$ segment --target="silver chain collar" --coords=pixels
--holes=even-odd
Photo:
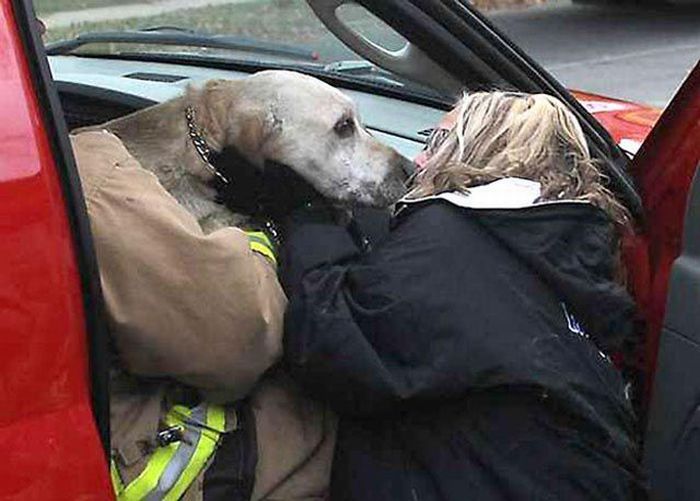
[[[210,158],[211,150],[202,133],[196,124],[195,109],[191,106],[187,106],[185,113],[190,138],[195,149],[208,170],[209,170],[219,179],[226,184],[230,184],[230,181],[210,163]],[[264,230],[273,241],[276,247],[280,245],[280,234],[275,224],[270,220],[264,221]]]
[[[189,136],[196,151],[207,169],[220,180],[226,184],[230,183],[229,179],[214,167],[210,162],[211,149],[208,144],[196,122],[195,111],[192,106],[188,106],[185,110],[185,114],[187,123]]]

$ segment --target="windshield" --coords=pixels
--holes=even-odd
[[[204,62],[208,59],[224,59],[241,63],[253,63],[259,66],[305,68],[402,89],[410,92],[437,95],[434,91],[376,66],[351,51],[327,29],[304,0],[34,0],[35,10],[46,29],[44,39],[48,46],[57,49],[51,53],[139,57],[195,57]],[[405,40],[387,25],[358,5],[347,5],[340,8],[339,17],[347,25],[391,51],[404,47]],[[82,43],[57,47],[56,42],[73,39],[83,37]],[[117,36],[126,32],[133,38]]]

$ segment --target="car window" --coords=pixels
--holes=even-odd
[[[697,62],[700,49],[700,4],[697,0],[652,0],[623,2],[619,0],[473,0],[473,4],[501,31],[568,88],[609,97],[662,108],[669,102],[680,84]]]
[[[379,68],[351,51],[327,29],[304,0],[249,0],[244,2],[231,0],[34,0],[36,14],[45,27],[45,43],[51,44],[92,33],[111,33],[138,30],[149,39],[95,41],[71,47],[70,53],[96,55],[188,55],[203,58],[227,58],[232,60],[265,64],[303,65],[343,76],[401,88],[410,91],[435,94],[432,90]],[[390,50],[399,50],[406,41],[388,26],[361,7],[353,4],[340,7],[339,16],[343,23]],[[206,38],[209,43],[191,44],[192,37]],[[178,37],[189,42],[177,44]]]

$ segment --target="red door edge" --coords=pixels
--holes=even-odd
[[[98,268],[82,191],[63,113],[38,28],[37,20],[31,0],[16,0],[14,10],[19,36],[24,47],[27,66],[43,120],[44,129],[52,150],[64,197],[81,281],[88,346],[92,409],[102,444],[107,456],[110,452],[108,366],[110,353],[105,311]]]
[[[637,301],[644,325],[645,334],[641,364],[645,375],[644,400],[649,403],[654,375],[660,334],[665,312],[669,277],[672,264],[680,254],[683,234],[683,227],[691,184],[700,160],[700,61],[682,84],[637,153],[631,165],[631,171],[637,182],[644,209],[644,220],[638,234],[625,243],[625,256],[630,278],[630,287]]]
[[[3,285],[0,295],[1,361],[3,383],[0,387],[0,452],[4,459],[0,485],[0,497],[16,499],[106,499],[112,495],[106,458],[97,431],[90,394],[88,342],[90,291],[84,287],[86,260],[77,240],[76,202],[81,200],[70,187],[70,150],[55,114],[60,109],[47,91],[48,73],[39,73],[46,61],[34,32],[31,4],[27,1],[0,0],[0,92],[5,118],[0,124],[0,207],[2,211],[0,247],[0,275]]]

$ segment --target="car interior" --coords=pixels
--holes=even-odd
[[[626,202],[635,216],[643,214],[640,196],[630,180],[628,158],[619,150],[602,126],[555,80],[492,26],[489,20],[464,2],[385,0],[300,0],[295,3],[306,5],[306,17],[313,20],[316,38],[294,46],[282,28],[260,40],[200,31],[201,26],[152,25],[147,23],[119,31],[110,26],[77,32],[66,29],[56,36],[43,39],[53,83],[68,130],[99,124],[181,95],[188,86],[199,86],[211,78],[238,79],[264,69],[295,69],[320,78],[344,92],[356,102],[368,131],[409,158],[416,158],[436,124],[464,90],[502,88],[531,92],[546,92],[563,99],[580,118],[592,149],[606,167],[613,188]],[[668,302],[656,367],[646,367],[640,386],[654,386],[650,408],[644,400],[636,402],[642,417],[646,468],[652,473],[656,493],[674,493],[674,499],[700,499],[700,485],[694,468],[700,453],[700,383],[695,376],[700,357],[697,318],[688,314],[698,302],[700,277],[700,179],[696,176],[689,201],[681,256],[673,264],[669,283]],[[107,401],[106,335],[99,339],[95,333],[105,329],[100,310],[97,265],[85,281],[93,280],[86,304],[94,307],[90,353],[92,366],[93,406],[105,448],[109,443],[109,415]],[[25,0],[27,20],[34,18],[29,0]]]
[[[69,129],[98,124],[133,112],[147,106],[160,103],[179,95],[190,85],[198,85],[209,79],[219,78],[230,79],[244,78],[247,74],[243,72],[200,68],[182,65],[131,61],[114,62],[97,59],[68,56],[57,56],[49,59]],[[431,105],[365,91],[343,89],[357,104],[366,126],[374,135],[409,158],[413,158],[420,152],[427,137],[444,112],[444,108],[435,104]]]
[[[69,131],[102,123],[179,96],[190,86],[198,86],[211,79],[239,79],[263,69],[292,69],[318,77],[344,92],[356,102],[365,126],[375,136],[409,158],[416,158],[433,128],[464,90],[501,88],[525,91],[549,92],[566,101],[579,116],[593,151],[607,165],[611,184],[626,201],[633,214],[640,214],[641,202],[625,170],[628,160],[603,128],[564,88],[497,31],[479,12],[458,2],[449,6],[440,2],[431,2],[422,15],[400,0],[381,2],[342,0],[307,0],[297,3],[312,20],[316,36],[314,42],[295,44],[284,38],[285,29],[260,40],[200,32],[197,26],[144,26],[122,31],[80,31],[72,38],[44,40],[51,73]]]
[[[93,40],[88,37],[68,45],[61,42],[48,42],[46,48],[51,72],[69,130],[99,124],[179,96],[190,86],[199,86],[211,78],[239,79],[264,68],[299,70],[320,78],[337,87],[356,102],[365,126],[375,136],[409,158],[414,158],[421,152],[430,133],[463,89],[513,88],[525,91],[546,91],[564,98],[581,117],[592,148],[607,163],[613,188],[625,199],[633,214],[641,214],[641,201],[625,170],[628,161],[602,128],[558,83],[542,79],[537,65],[494,32],[486,19],[473,12],[460,12],[471,17],[471,32],[459,23],[460,7],[435,7],[430,24],[440,19],[453,35],[463,31],[463,46],[454,48],[449,33],[443,34],[438,29],[400,30],[401,26],[419,25],[418,17],[412,20],[410,10],[397,7],[401,0],[381,2],[362,2],[366,7],[347,0],[307,0],[309,11],[326,30],[336,47],[342,47],[348,59],[336,58],[319,64],[314,53],[284,55],[279,44],[251,49],[247,39],[239,49],[229,51],[231,40],[205,40],[203,44],[212,44],[213,53],[193,54],[191,35],[163,26],[136,31],[114,42],[114,33],[104,33]],[[696,181],[686,230],[698,238],[690,238],[671,276],[671,304],[679,307],[669,309],[662,351],[664,357],[685,361],[677,367],[697,366],[697,350],[687,349],[688,338],[693,340],[693,322],[682,309],[697,300],[698,250],[692,241],[700,241],[700,183]],[[700,382],[686,387],[669,401],[658,399],[653,403],[676,423],[669,431],[682,426],[694,435],[681,440],[689,445],[678,454],[696,457],[700,442],[700,412],[692,415],[698,426],[686,426],[687,405],[699,391]],[[342,11],[347,8],[362,9],[360,16],[383,24],[383,31],[392,33],[393,43],[386,47],[362,32],[356,17]],[[664,386],[673,386],[683,374],[670,372],[658,383],[658,395],[672,395]],[[136,49],[155,41],[169,49],[139,53]],[[661,444],[670,444],[674,441],[659,429],[653,433]],[[681,475],[694,476],[690,459]],[[388,26],[378,19],[390,19],[393,8],[395,26]],[[693,492],[683,499],[700,499],[700,492]],[[421,50],[426,44],[434,46],[435,52]],[[236,56],[234,61],[222,57],[223,52]],[[667,457],[672,451],[662,451],[657,457]]]
[[[101,123],[180,95],[190,85],[198,85],[209,79],[239,79],[259,69],[272,68],[296,69],[336,80],[344,80],[344,91],[357,103],[366,127],[376,136],[409,158],[416,157],[433,126],[458,95],[463,86],[415,46],[360,5],[342,0],[310,1],[304,8],[307,15],[314,19],[315,27],[324,32],[323,42],[333,56],[324,58],[324,54],[280,40],[212,39],[168,26],[148,28],[127,34],[105,33],[82,33],[73,40],[59,41],[47,46],[51,71],[58,90],[69,129]],[[217,68],[200,59],[183,59],[183,54],[212,49],[218,57],[235,57],[236,63]],[[362,32],[362,26],[374,26],[374,36],[380,35],[382,43],[376,43]],[[143,43],[153,43],[158,49],[149,48],[147,58],[138,57],[138,49],[144,47]],[[105,51],[103,41],[110,41],[109,48]],[[491,81],[501,81],[494,75],[489,75]]]
[[[81,127],[99,124],[179,96],[190,86],[198,86],[211,79],[239,79],[266,69],[298,70],[320,78],[344,92],[356,102],[365,127],[375,136],[409,158],[414,158],[421,150],[432,129],[459,94],[460,87],[446,76],[434,78],[438,70],[426,57],[421,65],[404,63],[409,59],[415,61],[418,51],[408,49],[410,44],[384,23],[380,29],[393,40],[392,52],[379,46],[364,49],[365,54],[375,51],[384,57],[385,69],[369,61],[349,49],[315,17],[312,7],[298,1],[314,21],[319,43],[334,54],[324,60],[308,48],[295,46],[277,36],[262,40],[196,33],[173,26],[159,26],[123,32],[92,33],[88,29],[73,38],[60,32],[56,37],[35,41],[44,44],[49,66],[41,71],[50,71],[51,87],[61,102],[50,105],[57,117],[61,114],[69,132]],[[104,447],[109,448],[108,378],[105,360],[110,356],[95,262],[85,264],[94,291],[87,295],[88,311],[93,313],[90,351],[93,407]],[[453,83],[431,87],[422,83],[430,80]],[[372,15],[362,7],[361,20]],[[88,234],[86,237],[87,253],[91,254]],[[474,73],[473,83],[484,82]],[[337,7],[345,3],[355,3],[333,0]],[[359,44],[370,44],[361,36]],[[403,63],[404,74],[392,71],[401,69]],[[503,81],[491,75],[491,81]]]

